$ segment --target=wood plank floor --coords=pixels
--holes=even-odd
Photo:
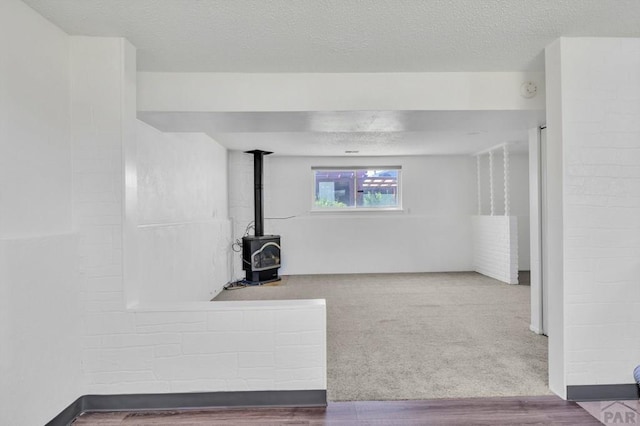
[[[538,397],[511,397],[421,400],[403,401],[362,401],[329,403],[328,408],[278,408],[222,409],[164,412],[125,412],[89,413],[82,415],[75,420],[74,426],[94,425],[99,426],[132,425],[166,426],[173,425],[341,425],[349,426],[362,425],[557,425],[600,425],[598,421],[575,403],[564,401],[556,396],[540,396]]]

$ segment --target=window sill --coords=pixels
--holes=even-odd
[[[321,214],[328,213],[335,214],[333,213],[344,214],[349,214],[366,213],[377,212],[392,213],[394,212],[399,213],[403,213],[406,211],[402,208],[347,208],[345,209],[311,209],[310,212],[312,214],[320,213]]]

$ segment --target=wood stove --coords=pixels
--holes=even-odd
[[[264,235],[263,192],[263,159],[264,155],[269,155],[271,152],[256,150],[245,152],[254,155],[254,200],[255,236],[245,236],[242,240],[243,268],[246,272],[246,282],[256,285],[279,280],[278,271],[281,264],[281,257],[280,236],[276,235]]]
[[[243,237],[243,269],[246,270],[246,280],[252,282],[266,282],[278,280],[278,269],[280,266],[280,237],[275,235],[268,235],[266,236],[251,236]]]

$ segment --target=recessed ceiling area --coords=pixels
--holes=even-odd
[[[640,37],[640,1],[636,0],[440,0],[418,1],[394,0],[377,1],[343,0],[206,0],[194,1],[172,0],[24,0],[30,6],[71,35],[124,36],[138,49],[138,70],[150,71],[207,72],[395,72],[462,71],[543,71],[543,48],[559,36]]]
[[[346,151],[358,151],[347,155],[365,156],[456,155],[477,153],[501,144],[509,143],[514,151],[527,151],[527,130],[544,123],[544,111],[333,111],[299,112],[138,112],[139,119],[164,132],[201,132],[207,134],[230,150],[246,150],[259,149],[272,151],[277,155],[318,156],[344,156]]]

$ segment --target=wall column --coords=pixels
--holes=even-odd
[[[547,88],[547,125],[545,151],[546,231],[544,241],[545,250],[543,262],[548,291],[549,357],[550,386],[553,391],[570,399],[586,391],[594,399],[603,398],[612,389],[616,389],[616,399],[638,399],[638,391],[631,374],[640,359],[640,294],[638,287],[640,236],[640,176],[638,169],[640,156],[640,38],[560,38],[545,49]]]

